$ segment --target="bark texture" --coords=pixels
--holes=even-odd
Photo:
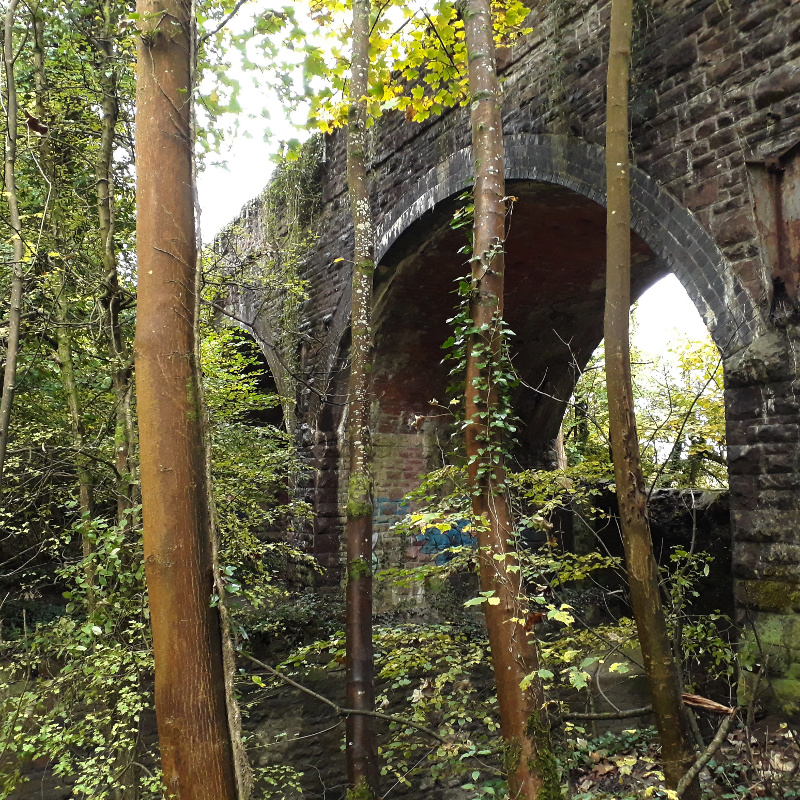
[[[156,681],[156,708],[166,796],[183,800],[236,800],[232,747],[227,724],[219,615],[210,603],[213,587],[212,556],[195,349],[195,283],[196,255],[190,110],[192,91],[190,3],[186,0],[138,0],[137,9],[143,29],[139,35],[137,87],[137,200],[138,310],[135,348],[137,376],[145,560],[154,646]]]
[[[466,440],[473,511],[478,536],[481,590],[493,591],[492,602],[484,603],[504,741],[510,794],[513,798],[558,798],[561,794],[551,750],[540,682],[535,679],[524,692],[520,686],[523,679],[538,667],[536,650],[524,628],[525,614],[519,572],[509,568],[516,564],[511,515],[505,489],[505,474],[502,462],[487,470],[485,429],[497,399],[486,364],[487,349],[496,361],[502,345],[498,327],[503,314],[505,215],[504,152],[500,106],[501,99],[494,58],[493,29],[490,0],[468,0],[459,6],[464,17],[469,67],[469,85],[471,97],[472,149],[475,177],[471,316],[473,327],[486,329],[473,335],[468,343],[466,386]]]
[[[347,542],[346,626],[346,695],[348,708],[370,711],[374,709],[374,662],[372,632],[372,526],[373,508],[369,420],[370,374],[373,350],[371,323],[374,263],[374,232],[367,171],[367,96],[369,69],[369,0],[353,0],[353,35],[347,142],[347,178],[354,230],[354,249],[352,291],[351,346],[348,411],[349,475],[346,530]],[[372,717],[352,714],[346,722],[346,747],[348,782],[359,797],[378,797],[379,777],[377,744]]]
[[[628,97],[633,0],[613,0],[608,74],[606,148],[608,200],[607,207],[607,284],[605,318],[605,345],[610,434],[615,473],[616,487],[631,599],[646,671],[649,681],[653,708],[662,748],[662,757],[667,787],[674,789],[694,759],[688,746],[687,723],[682,704],[680,687],[659,592],[658,568],[654,558],[640,458],[632,391],[629,342],[630,277],[630,196],[628,140]],[[700,797],[697,782],[686,796]]]
[[[237,800],[249,800],[252,794],[254,778],[244,743],[241,710],[236,696],[235,679],[237,675],[235,637],[234,630],[227,602],[227,591],[219,560],[219,530],[212,469],[213,457],[210,414],[206,398],[204,382],[202,376],[198,383],[198,400],[202,415],[205,476],[209,514],[214,586],[218,599],[222,644],[222,652],[228,728],[232,744]],[[201,211],[197,189],[197,159],[192,160],[197,254],[202,254]],[[198,49],[202,42],[197,31],[197,0],[191,0],[191,12],[193,27],[191,62],[193,66],[192,82],[196,82],[198,57]],[[197,324],[200,320],[202,293],[204,281],[202,256],[195,272],[195,318]],[[190,135],[194,149],[197,141],[197,107],[193,104],[191,108],[190,125]],[[195,344],[195,357],[197,365],[201,364],[200,337],[196,327]]]
[[[114,212],[113,154],[119,111],[117,91],[118,70],[114,56],[114,37],[119,14],[115,0],[101,0],[97,9],[98,32],[93,41],[102,95],[100,144],[96,166],[97,197],[100,244],[102,253],[104,293],[101,302],[104,312],[103,325],[112,372],[112,384],[115,400],[115,466],[117,473],[116,487],[118,520],[121,524],[125,519],[125,513],[137,502],[134,460],[134,430],[131,405],[133,390],[133,360],[120,323],[120,314],[126,297],[119,280],[116,255]]]
[[[25,250],[22,233],[15,176],[18,114],[18,102],[14,69],[14,53],[13,26],[18,0],[10,0],[5,14],[4,31],[4,61],[6,80],[6,115],[8,120],[5,147],[5,189],[9,210],[8,221],[13,231],[13,254],[11,291],[8,318],[8,339],[6,348],[2,395],[0,399],[0,488],[2,488],[6,453],[10,428],[10,420],[14,396],[21,327],[21,313],[24,279],[24,266]]]

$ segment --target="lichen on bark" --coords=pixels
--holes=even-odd
[[[356,473],[349,476],[348,489],[347,516],[350,519],[368,516],[372,516],[373,511],[372,492],[372,481],[370,477],[362,473]]]

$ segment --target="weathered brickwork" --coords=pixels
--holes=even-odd
[[[736,588],[742,616],[754,638],[773,649],[776,686],[787,698],[800,687],[800,472],[797,465],[800,424],[795,324],[800,256],[800,160],[792,148],[800,139],[800,3],[788,0],[642,0],[635,39],[632,100],[634,296],[670,270],[677,275],[702,314],[725,359]],[[517,366],[528,384],[540,389],[517,398],[524,425],[521,457],[531,463],[545,463],[576,374],[602,336],[605,183],[603,166],[604,88],[610,6],[609,0],[566,0],[532,4],[533,34],[499,57],[503,76],[508,188],[517,197],[507,247],[507,318],[518,335]],[[470,185],[468,110],[456,109],[420,125],[391,114],[372,129],[372,172],[380,264],[376,272],[374,419],[376,451],[376,550],[382,563],[404,559],[401,543],[393,540],[401,495],[427,465],[442,422],[429,400],[443,400],[448,377],[439,350],[454,303],[452,281],[467,269],[457,251],[464,238],[447,225],[459,193]],[[317,510],[312,547],[335,579],[340,546],[348,334],[351,228],[346,190],[344,136],[327,137],[321,172],[322,208],[316,227],[319,237],[304,267],[310,293],[301,328],[299,430],[315,472],[307,488]],[[243,224],[258,233],[257,204]],[[255,332],[264,341],[271,335],[268,317]]]
[[[742,658],[760,663],[759,654],[764,649],[770,654],[774,691],[786,704],[800,704],[800,514],[800,404],[797,359],[800,354],[800,332],[795,325],[767,333],[728,360],[726,372],[727,436],[734,548],[733,567],[740,622],[746,639]]]

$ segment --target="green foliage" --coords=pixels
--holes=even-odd
[[[347,790],[346,796],[346,800],[374,800],[374,795],[365,778],[361,778],[356,785]]]
[[[65,563],[56,576],[72,589],[64,593],[68,602],[63,614],[51,622],[38,624],[33,631],[22,630],[11,640],[0,643],[2,658],[8,666],[0,684],[0,749],[6,756],[0,765],[0,790],[9,791],[18,784],[24,762],[45,757],[58,777],[69,779],[75,792],[88,797],[108,797],[138,770],[132,762],[147,762],[152,766],[157,758],[140,739],[142,715],[152,710],[152,695],[148,688],[153,666],[137,511],[133,509],[122,525],[111,525],[99,520],[82,520],[53,544],[63,551],[73,536],[88,533],[95,549],[86,559]],[[139,777],[143,798],[161,796],[157,769]],[[86,579],[88,566],[95,575],[95,584],[91,591]],[[90,615],[85,614],[90,593],[94,601]],[[132,526],[138,536],[131,537]]]
[[[663,355],[646,361],[636,352],[632,352],[634,397],[644,477],[647,482],[666,487],[688,487],[719,488],[727,485],[724,402],[721,362],[717,349],[710,339],[700,342],[678,342]],[[608,439],[608,412],[605,385],[604,353],[602,347],[592,358],[580,377],[564,421],[565,448],[570,466],[580,466],[595,476],[613,476]]]
[[[608,614],[601,622],[586,619],[586,607],[597,587],[626,585],[622,559],[598,552],[580,554],[564,552],[547,539],[538,547],[518,546],[516,558],[524,576],[527,627],[535,624],[541,666],[524,681],[540,680],[546,689],[550,711],[557,719],[562,702],[574,703],[578,697],[592,698],[599,693],[599,674],[623,675],[640,671],[635,623],[629,616]],[[730,644],[730,622],[720,613],[695,615],[689,602],[698,594],[698,585],[708,577],[709,555],[676,548],[662,572],[672,635],[682,643],[683,667],[688,689],[695,688],[694,678],[731,684],[737,660]],[[600,518],[600,512],[591,506],[594,492],[577,467],[570,467],[568,477],[561,473],[528,471],[507,477],[519,538],[529,527],[549,534],[554,513],[578,503],[586,516]],[[420,488],[405,498],[415,507],[403,524],[409,534],[432,527],[448,530],[452,523],[469,515],[469,498],[464,467],[448,466],[423,476]],[[407,586],[415,582],[425,584],[429,590],[465,570],[476,570],[475,551],[454,547],[451,559],[443,564],[428,564],[410,569],[397,569],[379,573],[378,578]],[[574,753],[574,726],[569,722],[558,739],[559,765],[550,762],[539,765],[550,778],[550,786],[555,792]],[[470,609],[495,600],[492,592],[479,592],[465,603],[465,615],[449,612],[450,625],[471,632],[467,619]],[[428,657],[426,682],[410,700],[419,702],[436,682],[435,663]],[[492,731],[483,730],[482,746],[470,731],[471,741],[496,754],[496,745],[491,745]],[[419,662],[405,666],[407,675],[399,681],[415,686],[414,669]],[[489,663],[474,660],[471,670],[488,670]],[[468,634],[483,642],[485,658],[488,653],[482,631]],[[443,761],[438,768],[448,775],[452,767]],[[613,767],[629,773],[626,760]],[[451,692],[448,702],[455,707],[458,703]]]
[[[385,3],[378,3],[372,8],[370,39],[370,85],[368,99],[370,122],[386,111],[395,110],[403,112],[408,120],[421,122],[455,105],[465,105],[469,102],[463,20],[454,3],[437,0],[425,8],[396,0]],[[346,123],[348,110],[347,83],[349,72],[349,26],[348,3],[341,0],[313,0],[312,11],[313,18],[332,39],[327,52],[313,46],[306,49],[306,74],[326,77],[312,97],[311,116],[322,131],[327,132]],[[522,35],[531,31],[525,25],[529,10],[521,0],[495,0],[492,5],[497,47],[508,47]]]
[[[473,783],[482,775],[488,779],[492,775],[480,767],[480,760],[492,756],[499,731],[495,694],[489,687],[488,644],[484,632],[477,628],[470,630],[451,623],[435,624],[402,623],[394,625],[377,625],[374,630],[374,639],[379,708],[402,706],[402,716],[420,725],[433,728],[445,741],[437,744],[414,727],[397,723],[389,723],[389,737],[381,744],[382,773],[406,787],[416,775],[427,774],[433,779],[470,775]],[[344,659],[344,634],[340,631],[334,638],[313,643],[297,650],[281,666],[301,673],[312,664],[316,666],[324,655],[327,670],[338,670]]]
[[[372,493],[372,480],[370,476],[360,473],[350,474],[348,481],[348,496],[346,510],[348,519],[356,519],[364,517],[371,517],[373,512]]]

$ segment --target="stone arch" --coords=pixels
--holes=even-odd
[[[229,284],[224,301],[228,322],[248,334],[259,348],[274,382],[276,391],[282,398],[284,424],[289,431],[293,430],[296,415],[294,401],[296,393],[295,376],[290,373],[273,331],[268,307],[264,304],[260,289],[237,284]]]
[[[764,324],[756,305],[727,264],[725,257],[712,237],[694,216],[642,170],[631,167],[631,194],[632,230],[644,240],[665,268],[676,275],[699,311],[723,356],[727,357],[747,346],[763,330]],[[540,134],[515,134],[505,137],[507,180],[527,180],[563,186],[605,207],[605,166],[603,149],[571,137]],[[406,194],[407,201],[395,204],[377,227],[377,261],[381,260],[404,231],[443,201],[464,191],[472,182],[471,150],[467,147],[456,152],[436,166]]]

